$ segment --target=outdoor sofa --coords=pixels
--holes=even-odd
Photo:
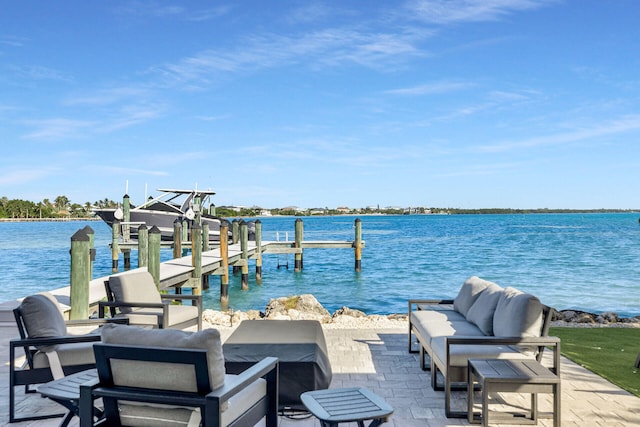
[[[537,297],[511,287],[503,288],[492,282],[473,276],[464,282],[455,299],[411,299],[408,303],[409,331],[409,352],[419,352],[421,369],[431,370],[431,384],[434,390],[445,390],[445,410],[447,417],[467,417],[467,411],[451,411],[451,390],[453,384],[467,383],[468,359],[513,359],[534,358],[540,363],[544,347],[550,347],[553,351],[551,371],[558,375],[559,369],[559,338],[547,336],[553,309],[541,303]],[[444,386],[438,384],[438,375],[443,377]],[[427,368],[427,356],[430,364]],[[413,348],[417,342],[418,349]]]

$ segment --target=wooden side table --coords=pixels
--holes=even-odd
[[[474,402],[474,386],[476,382],[480,385],[482,396],[482,410],[480,416],[483,426],[488,427],[488,398],[489,393],[496,392],[531,393],[531,421],[537,424],[537,393],[553,393],[553,425],[557,427],[561,426],[560,383],[560,377],[549,370],[533,359],[518,360],[498,359],[469,359],[468,364],[468,419],[470,423],[479,421],[473,412]]]
[[[49,382],[38,387],[38,391],[41,395],[50,399],[62,405],[68,409],[68,413],[60,423],[60,427],[66,427],[72,419],[74,415],[79,415],[80,385],[91,381],[95,381],[98,377],[96,369],[92,369],[83,371]],[[100,416],[100,411],[96,410],[97,415]]]
[[[319,419],[323,427],[337,427],[339,423],[350,422],[357,422],[359,427],[364,427],[364,420],[372,420],[368,427],[376,427],[387,421],[388,417],[393,413],[393,408],[389,405],[379,396],[365,388],[340,388],[305,392],[301,396],[302,402],[313,415]]]

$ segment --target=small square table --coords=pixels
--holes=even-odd
[[[74,415],[79,416],[80,385],[91,381],[95,381],[98,377],[96,369],[90,369],[83,371],[49,382],[38,387],[38,391],[41,395],[50,399],[58,403],[67,408],[68,412],[61,422],[59,427],[66,427],[72,419]],[[101,411],[95,409],[97,415],[101,417]]]
[[[322,427],[337,427],[339,423],[350,422],[357,422],[359,427],[364,427],[364,420],[372,420],[369,427],[376,427],[387,421],[388,417],[393,413],[393,408],[389,405],[379,396],[367,389],[359,387],[360,388],[343,388],[312,391],[302,393],[301,400],[309,411],[320,420]]]
[[[531,393],[531,422],[537,423],[537,393],[553,393],[553,425],[557,427],[561,426],[560,383],[560,377],[533,359],[514,360],[502,359],[469,359],[468,364],[468,419],[469,423],[478,422],[473,410],[474,404],[474,386],[476,382],[480,385],[482,396],[482,409],[480,416],[483,426],[488,427],[488,394],[494,392]]]

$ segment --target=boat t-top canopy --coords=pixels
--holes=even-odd
[[[212,190],[191,190],[169,189],[158,189],[157,191],[168,193],[183,194],[190,194],[192,193],[204,195],[215,195],[216,193]]]

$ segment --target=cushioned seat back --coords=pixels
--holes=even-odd
[[[506,287],[499,300],[496,307],[493,319],[493,331],[495,336],[510,337],[541,337],[543,321],[543,305],[537,297],[510,287]]]
[[[102,329],[102,341],[108,344],[131,345],[131,346],[205,350],[207,361],[210,385],[212,389],[224,385],[225,367],[219,330],[213,329],[207,329],[197,333],[170,329],[146,329],[123,325],[107,324]],[[120,385],[125,385],[161,389],[169,389],[185,391],[195,391],[196,380],[192,364],[163,364],[156,362],[122,362],[117,361],[114,366],[114,376],[123,381]]]
[[[487,281],[476,276],[472,276],[465,281],[460,289],[458,294],[454,300],[454,309],[466,317],[468,311],[484,289],[491,284],[495,285],[494,283]]]
[[[28,338],[46,338],[59,337],[67,335],[67,329],[64,318],[56,299],[50,294],[45,292],[39,294],[28,296],[21,302],[19,309],[21,320]]]
[[[109,277],[109,285],[115,301],[133,304],[140,303],[162,303],[161,297],[155,283],[152,275],[147,271],[135,271]],[[120,313],[129,313],[132,311],[130,307],[120,307]]]

